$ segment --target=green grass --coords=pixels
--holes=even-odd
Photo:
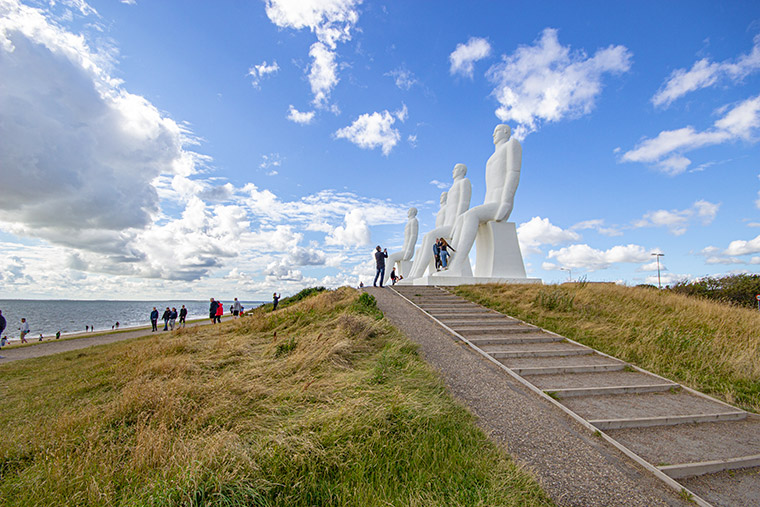
[[[276,312],[256,311],[252,316],[214,326],[196,327],[63,354],[1,365],[0,395],[0,504],[9,506],[60,505],[199,506],[271,506],[354,505],[363,506],[498,505],[524,506],[553,505],[535,481],[476,428],[472,416],[449,397],[440,379],[417,355],[416,347],[383,320],[371,297],[360,298],[355,290],[324,291]]]
[[[458,287],[455,292],[476,302],[557,333],[638,366],[753,412],[760,410],[760,312],[722,303],[646,288],[636,288],[605,284],[582,283],[557,286],[519,285],[502,286],[490,285]]]

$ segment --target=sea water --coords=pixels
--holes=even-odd
[[[120,329],[139,326],[150,325],[150,314],[154,306],[159,310],[159,324],[164,325],[160,318],[167,307],[180,309],[184,304],[188,311],[187,319],[208,318],[209,310],[209,301],[185,300],[157,301],[117,301],[113,300],[93,301],[65,300],[0,300],[0,310],[7,323],[3,334],[15,342],[19,339],[19,329],[22,317],[26,319],[30,328],[28,340],[38,339],[40,333],[46,338],[54,337],[57,330],[64,334],[84,333],[87,326],[95,331],[112,330],[118,321]],[[245,310],[260,306],[264,302],[258,301],[240,301]],[[231,301],[223,301],[226,316],[230,315]]]

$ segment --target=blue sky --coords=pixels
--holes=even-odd
[[[662,282],[737,272],[754,272],[760,263],[760,175],[758,137],[760,122],[760,5],[756,2],[358,2],[353,0],[176,2],[59,0],[55,2],[0,0],[0,254],[0,298],[95,298],[208,297],[256,299],[315,285],[339,286],[372,279],[371,252],[376,244],[399,250],[409,206],[419,208],[420,236],[432,228],[441,190],[449,187],[454,164],[465,163],[473,188],[472,207],[483,202],[485,162],[493,150],[491,134],[497,123],[508,123],[523,146],[522,176],[511,221],[515,221],[528,273],[551,284],[571,277],[632,284],[657,282],[653,252],[662,252]]]

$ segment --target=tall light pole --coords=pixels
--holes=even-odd
[[[656,257],[657,262],[658,282],[658,288],[661,289],[660,267],[659,260],[660,256],[661,257],[665,255],[661,253],[652,253],[651,255]]]
[[[572,281],[572,277],[571,270],[570,268],[560,268],[560,270],[567,271],[568,271],[568,281]]]

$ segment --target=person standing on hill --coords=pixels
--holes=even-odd
[[[238,298],[234,298],[233,308],[233,314],[236,318],[240,315],[241,309],[242,308],[241,304],[238,300]]]
[[[281,294],[279,296],[277,293],[273,293],[273,310],[274,312],[277,308]]]
[[[162,320],[166,323],[165,324],[163,331],[167,331],[168,329],[168,322],[170,318],[171,314],[170,308],[166,306],[166,309],[162,316]]]
[[[388,256],[387,249],[381,250],[381,246],[377,245],[375,254],[376,266],[376,275],[373,284],[374,287],[377,287],[377,282],[379,277],[380,283],[380,287],[383,288],[383,282],[385,275],[385,260]]]
[[[2,315],[2,311],[0,311],[0,336],[2,336],[7,324],[6,320]]]
[[[157,322],[159,317],[159,313],[156,307],[153,307],[153,309],[150,315],[150,318],[152,326],[152,332],[153,332],[157,331]]]
[[[182,307],[179,312],[179,325],[184,328],[185,326],[187,313],[188,313],[186,308],[183,304]]]
[[[216,315],[215,313],[217,323],[221,323],[221,319],[223,315],[224,311],[224,306],[222,302],[218,300],[218,304],[216,310]]]

